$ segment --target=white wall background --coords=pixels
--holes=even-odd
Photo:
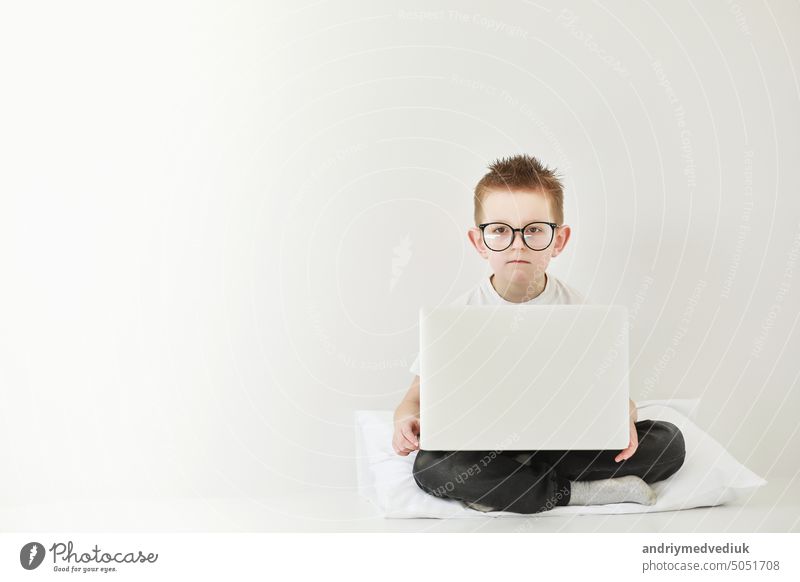
[[[798,468],[798,349],[800,221],[800,106],[798,6],[796,2],[566,2],[450,2],[176,3],[4,3],[0,11],[0,413],[0,502],[129,496],[260,496],[306,485],[323,491],[354,486],[353,410],[394,407],[407,388],[417,343],[419,305],[447,302],[474,284],[487,268],[467,244],[472,188],[492,159],[522,151],[538,156],[566,175],[566,219],[575,231],[566,252],[551,264],[551,271],[599,302],[626,304],[632,312],[632,392],[634,399],[702,396],[700,423],[740,460],[764,476],[796,476]]]

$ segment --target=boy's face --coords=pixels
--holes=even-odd
[[[539,251],[533,250],[524,244],[520,232],[516,232],[512,244],[504,251],[491,251],[484,243],[480,227],[469,228],[468,235],[471,242],[481,256],[488,261],[495,276],[506,282],[525,284],[542,279],[551,259],[561,253],[570,236],[570,227],[563,225],[555,230],[553,240],[546,249]],[[491,190],[483,200],[482,217],[481,223],[503,222],[517,229],[535,221],[555,222],[547,200],[541,192],[529,190]]]

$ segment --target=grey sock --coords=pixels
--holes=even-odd
[[[490,506],[483,504],[476,503],[464,502],[465,505],[470,508],[478,511],[485,512],[495,511],[495,509]]]
[[[629,475],[621,477],[589,481],[570,481],[571,491],[569,505],[599,505],[626,502],[632,502],[647,505],[652,505],[656,503],[657,495],[653,489],[639,477],[634,475]]]

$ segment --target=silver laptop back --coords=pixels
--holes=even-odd
[[[420,448],[424,450],[510,450],[625,449],[629,441],[628,401],[629,397],[628,318],[625,306],[581,305],[521,305],[517,306],[454,306],[420,310]]]

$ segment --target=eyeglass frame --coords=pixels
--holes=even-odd
[[[534,251],[544,251],[551,245],[555,237],[556,230],[562,226],[557,223],[542,221],[533,221],[520,228],[514,228],[510,225],[506,223],[498,221],[483,223],[478,225],[482,234],[482,239],[486,248],[494,252],[502,252],[513,246],[516,236],[518,230],[524,245],[528,248]],[[551,238],[547,245],[541,249],[534,249],[526,242],[524,234],[524,229],[533,224],[547,224],[552,227]],[[511,239],[508,245],[502,249],[498,250],[492,249],[485,240],[485,227],[494,224],[500,224],[508,227],[512,233]]]

